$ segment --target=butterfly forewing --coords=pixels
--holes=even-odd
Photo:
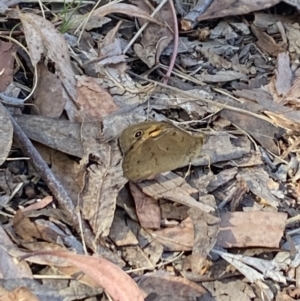
[[[195,137],[184,131],[175,127],[169,127],[167,128],[157,129],[151,133],[150,131],[148,134],[148,139],[136,143],[124,157],[123,166],[124,176],[133,181],[141,181],[157,175],[164,172],[188,165],[191,161],[191,157],[196,151],[200,151],[202,144],[202,139]]]

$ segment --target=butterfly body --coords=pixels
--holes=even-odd
[[[151,178],[161,173],[189,165],[193,157],[200,153],[204,140],[204,135],[195,136],[167,122],[157,122],[151,121],[140,123],[127,127],[122,133],[119,139],[121,149],[124,157],[122,166],[125,177],[132,181],[139,181]]]

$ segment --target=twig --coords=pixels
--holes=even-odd
[[[193,29],[198,23],[198,17],[203,14],[212,3],[215,0],[199,0],[198,2],[193,8],[181,21],[181,26],[184,31],[187,31]]]
[[[10,114],[10,118],[13,125],[14,131],[14,136],[15,140],[19,145],[25,155],[31,159],[31,163],[34,168],[39,174],[46,184],[53,195],[57,200],[60,206],[68,213],[72,223],[80,235],[80,227],[78,218],[75,207],[72,200],[60,182],[56,178],[52,171],[48,166],[31,142],[21,128],[14,118]],[[88,246],[95,251],[95,237],[85,220],[81,220],[81,225],[84,236]]]
[[[167,84],[170,76],[174,67],[177,55],[178,49],[178,35],[179,37],[178,25],[175,7],[174,6],[173,0],[169,0],[169,4],[173,15],[173,19],[174,27],[173,34],[174,46],[172,55],[171,60],[169,65],[168,70],[163,81],[164,84]]]

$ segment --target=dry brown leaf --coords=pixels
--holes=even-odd
[[[21,210],[18,210],[15,215],[13,221],[13,226],[16,233],[17,234],[24,240],[28,242],[33,240],[34,236],[36,238],[41,238],[41,235],[35,223],[30,221],[30,219],[25,216],[22,212]]]
[[[279,150],[277,146],[274,142],[276,136],[279,136],[279,134],[283,130],[264,120],[259,119],[240,112],[235,112],[224,109],[220,114],[223,118],[230,121],[239,128],[244,130],[253,137],[264,147],[268,150],[277,155],[279,155]]]
[[[12,145],[13,133],[13,126],[10,120],[10,117],[8,112],[4,106],[0,103],[0,142],[1,140],[0,147],[0,166],[3,164],[9,154]]]
[[[279,53],[284,52],[285,50],[282,46],[278,45],[274,39],[269,35],[266,33],[261,31],[253,25],[251,25],[251,29],[253,33],[256,37],[258,39],[257,44],[262,50],[275,57],[277,57]]]
[[[151,84],[144,86],[141,85],[135,81],[126,73],[127,66],[123,63],[113,65],[99,68],[99,66],[95,64],[95,69],[98,74],[97,81],[102,88],[107,89],[112,96],[115,102],[121,107],[126,108],[147,102],[151,94],[154,89],[154,85]],[[110,116],[109,120],[106,121],[110,121],[114,124],[113,116]],[[117,119],[121,117],[123,121],[122,116],[116,116]]]
[[[255,12],[254,14],[255,20],[254,18],[253,25],[254,25],[258,28],[266,30],[271,26],[275,24],[280,21],[281,22],[284,24],[288,24],[297,22],[297,20],[298,20],[296,15],[287,15],[275,14],[271,14],[260,12]]]
[[[286,93],[282,101],[285,103],[290,103],[298,106],[300,102],[299,92],[300,90],[300,76],[298,76],[295,80],[293,84],[290,88]]]
[[[152,17],[145,11],[136,6],[124,3],[115,3],[113,2],[109,4],[102,6],[97,9],[93,11],[92,16],[98,16],[96,17],[105,16],[109,14],[114,13],[126,14],[126,15],[145,19],[151,22],[153,22],[157,24],[160,24],[157,20]]]
[[[171,8],[168,1],[155,16],[161,23],[160,25],[156,24],[149,24],[144,31],[142,38],[140,42],[134,45],[134,50],[139,58],[150,68],[159,62],[159,59],[162,52],[168,45],[172,41],[173,37],[172,31],[170,31],[174,29],[174,20]],[[137,6],[150,13],[150,8],[145,2],[137,0],[131,0],[131,2],[137,5]],[[139,22],[141,26],[145,23],[145,20],[139,18]],[[166,24],[165,26],[162,24]]]
[[[81,158],[84,153],[81,138],[82,125],[79,123],[73,123],[67,120],[61,119],[55,119],[44,116],[26,115],[21,115],[14,117],[19,124],[22,128],[22,129],[29,138],[35,141],[59,151],[68,154]]]
[[[16,301],[20,300],[25,301],[39,301],[39,300],[29,289],[24,287],[21,287],[11,291],[4,295],[0,297],[0,301]]]
[[[225,132],[222,132],[215,135],[209,136],[200,153],[198,157],[193,159],[192,165],[199,166],[206,166],[213,163],[224,161],[228,161],[242,158],[247,155],[251,152],[251,141],[247,137],[243,136],[238,136],[234,137]]]
[[[73,11],[70,13],[66,13],[66,19],[71,21],[68,24],[68,31],[75,30],[76,30],[82,26],[82,24],[85,24],[85,30],[89,31],[95,28],[99,29],[100,28],[104,25],[110,22],[111,20],[110,18],[101,16],[94,15],[90,15],[90,11],[84,14],[77,14]]]
[[[289,49],[288,49],[290,54],[295,54],[295,53],[299,55],[300,53],[300,49],[298,41],[299,41],[299,31],[300,27],[298,19],[294,24],[285,24],[286,31],[286,35],[289,43]]]
[[[242,178],[246,183],[250,191],[259,198],[263,202],[265,202],[271,206],[276,208],[280,205],[280,200],[272,192],[278,191],[278,183],[275,183],[269,176],[262,166],[256,167],[241,169],[237,175],[237,179]]]
[[[176,301],[191,300],[195,300],[212,301],[213,300],[209,293],[200,285],[193,282],[185,278],[181,277],[175,277],[166,272],[162,271],[158,271],[153,273],[147,273],[146,275],[142,276],[139,282],[139,286],[145,293],[150,294],[154,294],[157,296],[157,300],[169,300]]]
[[[22,247],[26,248],[26,253],[23,249],[19,249],[15,247],[9,249],[9,253],[11,257],[12,256],[16,258],[26,257],[28,254],[28,250],[32,252],[37,252],[41,250],[54,252],[52,251],[66,251],[68,250],[64,247],[60,245],[53,243],[43,242],[39,241],[39,242],[35,241],[37,242],[31,242],[27,243],[25,242],[22,243]],[[70,263],[63,259],[58,257],[49,255],[47,256],[43,256],[35,255],[37,256],[32,256],[28,258],[26,258],[26,262],[35,263],[41,265],[45,265],[54,266],[58,268],[63,267],[67,267],[72,266]]]
[[[0,239],[1,243],[0,254],[1,261],[0,262],[1,278],[4,279],[14,279],[25,278],[32,279],[33,277],[32,272],[29,266],[26,262],[19,262],[15,260],[14,256],[11,255],[10,250],[14,248],[17,248],[8,235],[1,226],[0,229]]]
[[[214,18],[219,18],[227,16],[246,14],[255,11],[266,9],[279,3],[282,0],[264,0],[260,1],[258,0],[250,2],[246,0],[215,0],[210,6],[205,13],[198,17],[198,21]]]
[[[143,228],[158,229],[160,228],[161,219],[161,215],[160,208],[159,208],[157,200],[153,199],[153,198],[146,195],[134,184],[130,182],[130,189],[134,199],[136,207],[136,212],[140,223]]]
[[[49,205],[49,204],[53,202],[53,197],[51,196],[47,196],[38,202],[32,204],[23,209],[21,209],[23,213],[24,212],[28,212],[32,210],[36,210],[44,208]]]
[[[89,256],[75,254],[70,252],[52,251],[42,251],[33,253],[27,257],[38,255],[39,256],[56,256],[63,259],[67,261],[81,270],[89,276],[101,287],[115,300],[124,301],[145,301],[142,293],[135,282],[120,268],[116,265],[103,258],[97,258]]]
[[[153,180],[149,180],[138,183],[137,182],[137,186],[146,194],[152,197],[157,200],[160,199],[165,199],[170,200],[177,203],[185,205],[189,207],[193,207],[198,208],[206,212],[214,211],[214,208],[206,204],[199,202],[193,197],[190,195],[193,194],[198,193],[198,190],[191,187],[182,177],[178,176],[175,173],[169,172],[158,176]]]
[[[254,211],[252,212],[243,212],[221,213],[220,231],[217,240],[217,245],[225,248],[244,247],[257,247],[278,248],[283,235],[283,232],[285,228],[285,222],[288,214],[280,212],[272,212]]]
[[[42,55],[45,55],[55,63],[56,73],[60,77],[61,82],[71,99],[68,100],[65,107],[71,121],[74,121],[77,109],[71,100],[75,100],[77,97],[76,84],[75,75],[72,68],[67,44],[61,33],[59,33],[52,23],[42,17],[35,14],[28,13],[24,14],[20,13],[19,17],[22,23],[27,44],[29,49],[31,61],[33,66],[36,66],[40,60]]]
[[[8,42],[0,41],[0,92],[4,92],[5,91],[9,84],[13,82],[13,76],[14,60],[14,56],[16,53],[16,46],[10,42]]]
[[[75,204],[78,200],[78,196],[83,186],[83,181],[84,173],[81,169],[79,164],[74,160],[72,160],[69,156],[65,154],[42,145],[36,145],[37,149],[47,163],[51,164],[51,168],[56,177],[64,187]]]
[[[194,230],[193,223],[190,217],[184,220],[177,226],[171,228],[167,228],[151,232],[151,235],[164,246],[164,249],[170,251],[188,251],[192,250],[194,243]]]
[[[139,268],[154,269],[154,267],[152,263],[148,257],[139,246],[128,246],[128,247],[122,249],[122,258],[127,261],[131,267],[135,268]]]
[[[68,97],[61,84],[61,80],[54,74],[49,71],[47,67],[43,64],[37,64],[38,72],[38,82],[37,87],[34,94],[34,102],[33,111],[38,115],[42,115],[50,117],[60,117],[62,114],[66,104]]]
[[[83,76],[79,76],[81,77],[77,77],[78,95],[77,100],[76,98],[76,103],[81,111],[83,112],[83,116],[86,116],[87,119],[92,118],[97,119],[101,119],[107,115],[117,110],[118,108],[109,92],[98,84],[97,80],[91,77]]]
[[[119,213],[119,212],[120,211],[116,210],[113,222],[110,229],[109,236],[112,241],[118,246],[138,245],[138,240],[134,234],[130,229],[127,224],[126,221],[124,214]]]
[[[175,203],[171,204],[170,202],[166,202],[162,201],[161,203],[160,201],[161,215],[163,219],[165,219],[172,220],[170,219],[181,220],[185,219],[188,217],[188,213],[187,212],[189,208],[186,206],[182,206]]]
[[[208,282],[204,282],[203,285],[211,294],[213,296],[213,300],[223,300],[225,296],[227,301],[228,300],[234,301],[247,300],[251,300],[251,299],[256,297],[253,287],[249,284],[242,280],[237,279],[231,280],[229,279],[228,281],[224,281],[220,280]],[[280,300],[275,300],[278,301]]]
[[[219,225],[220,219],[208,213],[202,211],[198,209],[190,209],[188,212],[191,219],[192,219],[194,230],[194,242],[192,255],[191,262],[192,271],[195,273],[200,274],[202,269],[206,266],[207,257],[210,252],[216,243],[219,229]]]

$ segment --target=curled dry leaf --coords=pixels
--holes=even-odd
[[[200,21],[212,18],[218,18],[226,16],[238,15],[245,14],[255,11],[266,9],[277,4],[282,1],[278,0],[273,0],[253,1],[241,0],[237,1],[233,0],[215,0],[211,5],[206,12],[198,17],[198,21]]]
[[[142,18],[155,23],[160,24],[157,20],[151,17],[148,13],[141,9],[136,6],[128,4],[122,3],[114,3],[106,5],[105,5],[95,10],[92,14],[92,16],[98,16],[98,17],[107,15],[113,13],[118,13],[125,14],[130,16]]]
[[[77,267],[89,276],[94,279],[97,284],[101,287],[111,296],[113,300],[126,301],[145,301],[142,293],[135,282],[120,268],[118,266],[103,258],[98,258],[82,255],[75,254],[70,252],[52,251],[42,251],[40,252],[35,252],[29,255],[22,258],[23,259],[36,255],[41,256],[49,256],[47,255],[55,256],[66,259],[70,263]]]
[[[76,82],[69,55],[67,43],[61,33],[59,33],[52,23],[45,19],[35,14],[28,13],[24,14],[20,13],[19,17],[24,28],[24,32],[30,55],[33,66],[36,66],[43,54],[45,55],[55,63],[56,72],[68,94],[74,101],[77,95],[76,88]],[[65,108],[69,115],[69,117],[74,117],[74,112],[76,109],[73,103],[69,100],[66,104]]]

